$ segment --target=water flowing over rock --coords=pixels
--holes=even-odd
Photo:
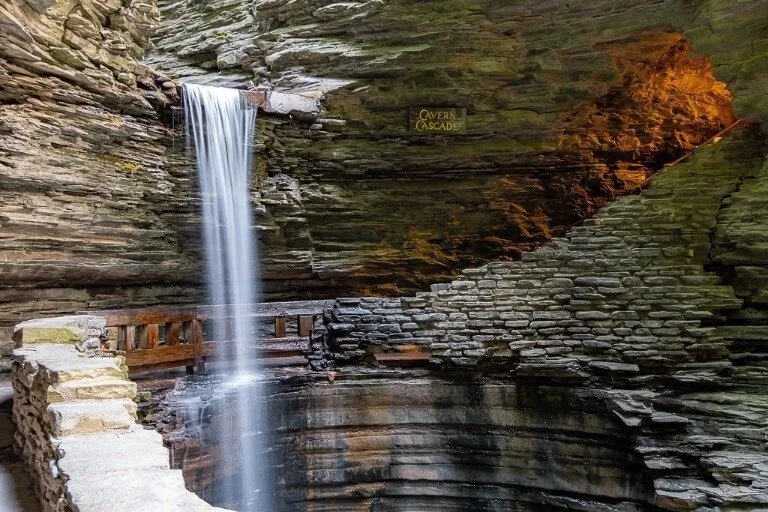
[[[630,122],[622,140],[568,138],[569,119],[604,122],[612,116],[596,107],[617,104],[604,95],[638,88],[629,78],[650,76],[655,83],[684,84],[676,69],[707,69],[690,64],[708,57],[715,78],[728,85],[736,116],[758,121],[766,117],[763,39],[767,19],[760,0],[737,2],[666,0],[653,5],[609,0],[575,4],[528,2],[507,6],[486,2],[346,2],[229,1],[212,3],[140,1],[125,7],[116,3],[12,0],[0,6],[0,91],[3,254],[0,278],[0,323],[4,328],[33,315],[143,305],[199,302],[202,298],[200,204],[193,162],[154,111],[179,102],[173,78],[195,77],[194,81],[246,85],[250,81],[322,101],[325,111],[316,116],[261,116],[253,195],[257,210],[266,291],[269,298],[414,291],[452,276],[458,269],[496,258],[514,258],[558,233],[614,196],[645,178],[647,170],[594,160],[594,154],[647,154],[654,146],[673,153],[696,141],[690,137],[638,145]],[[415,138],[406,133],[405,109],[413,104],[458,103],[469,108],[470,132],[461,138]],[[681,126],[697,134],[716,129],[725,118],[707,115],[697,104]],[[672,60],[660,58],[684,38],[694,50]],[[709,106],[723,105],[716,94]],[[150,49],[148,61],[138,61]]]
[[[151,46],[150,38],[160,16],[154,2],[82,2],[13,0],[0,4],[0,180],[2,256],[0,266],[0,325],[5,332],[17,321],[44,314],[72,312],[85,309],[196,301],[201,299],[197,247],[185,241],[198,238],[194,199],[190,203],[190,171],[178,172],[166,161],[174,143],[170,133],[158,120],[154,107],[178,101],[175,86],[136,60]]]
[[[224,387],[230,387],[237,420],[221,429],[222,445],[232,446],[235,453],[251,455],[242,459],[236,471],[232,465],[233,457],[222,457],[223,473],[238,476],[230,480],[232,487],[226,494],[228,505],[240,501],[240,512],[260,512],[273,510],[273,491],[268,481],[268,469],[259,456],[266,448],[259,443],[263,438],[254,434],[264,430],[263,417],[265,412],[251,396],[261,396],[260,367],[250,354],[250,348],[258,339],[252,306],[260,300],[259,263],[252,235],[252,219],[248,197],[252,152],[251,148],[256,109],[248,107],[239,90],[184,84],[184,110],[189,136],[194,143],[203,203],[204,249],[207,265],[207,278],[213,304],[224,306],[224,314],[214,321],[214,339],[234,344],[234,368],[231,381]]]

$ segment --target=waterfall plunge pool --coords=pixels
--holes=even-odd
[[[275,512],[334,511],[553,511],[557,510],[624,511],[656,510],[647,504],[647,481],[629,447],[628,436],[609,410],[602,391],[583,388],[524,386],[494,379],[468,380],[466,375],[437,377],[423,370],[378,371],[361,369],[337,374],[332,381],[327,375],[300,370],[268,371],[255,387],[263,392],[243,394],[251,398],[248,407],[266,412],[266,431],[242,433],[255,438],[262,451],[242,454],[239,442],[226,442],[226,432],[239,423],[236,392],[227,383],[232,375],[213,373],[179,377],[170,391],[157,394],[151,408],[151,419],[171,448],[173,466],[183,469],[187,487],[215,505],[242,510],[240,499],[226,496],[243,463],[265,464],[272,481]]]

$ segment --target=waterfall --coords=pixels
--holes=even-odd
[[[234,355],[233,376],[229,381],[238,406],[233,412],[232,431],[222,433],[221,447],[230,447],[232,453],[222,453],[222,474],[231,475],[231,488],[224,490],[228,503],[240,502],[240,512],[273,512],[273,493],[265,461],[264,430],[261,423],[266,416],[259,405],[263,403],[260,367],[254,360],[253,348],[258,336],[252,308],[260,299],[257,252],[252,233],[252,218],[249,203],[249,178],[251,174],[251,145],[256,114],[256,108],[246,108],[240,90],[185,84],[183,98],[188,137],[195,147],[203,208],[203,240],[206,257],[207,279],[212,304],[220,305],[229,321],[222,319],[214,321],[213,339],[231,341]]]

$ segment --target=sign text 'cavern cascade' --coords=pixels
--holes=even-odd
[[[440,107],[410,107],[410,129],[411,133],[420,134],[449,134],[464,133],[466,130],[466,108]]]

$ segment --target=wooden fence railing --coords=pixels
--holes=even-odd
[[[132,373],[183,366],[191,373],[195,367],[202,371],[208,359],[228,359],[234,356],[234,344],[230,341],[232,337],[232,319],[221,306],[201,306],[184,309],[177,308],[137,309],[90,311],[84,313],[105,317],[107,327],[111,332],[109,347],[125,352],[126,364]],[[305,353],[308,349],[315,320],[332,301],[297,301],[259,304],[252,306],[250,315],[260,326],[270,322],[274,327],[273,337],[261,335],[254,335],[253,342],[248,348],[253,357],[274,365],[288,365],[307,364]],[[214,320],[224,320],[226,335],[224,340],[206,339],[206,325]]]

